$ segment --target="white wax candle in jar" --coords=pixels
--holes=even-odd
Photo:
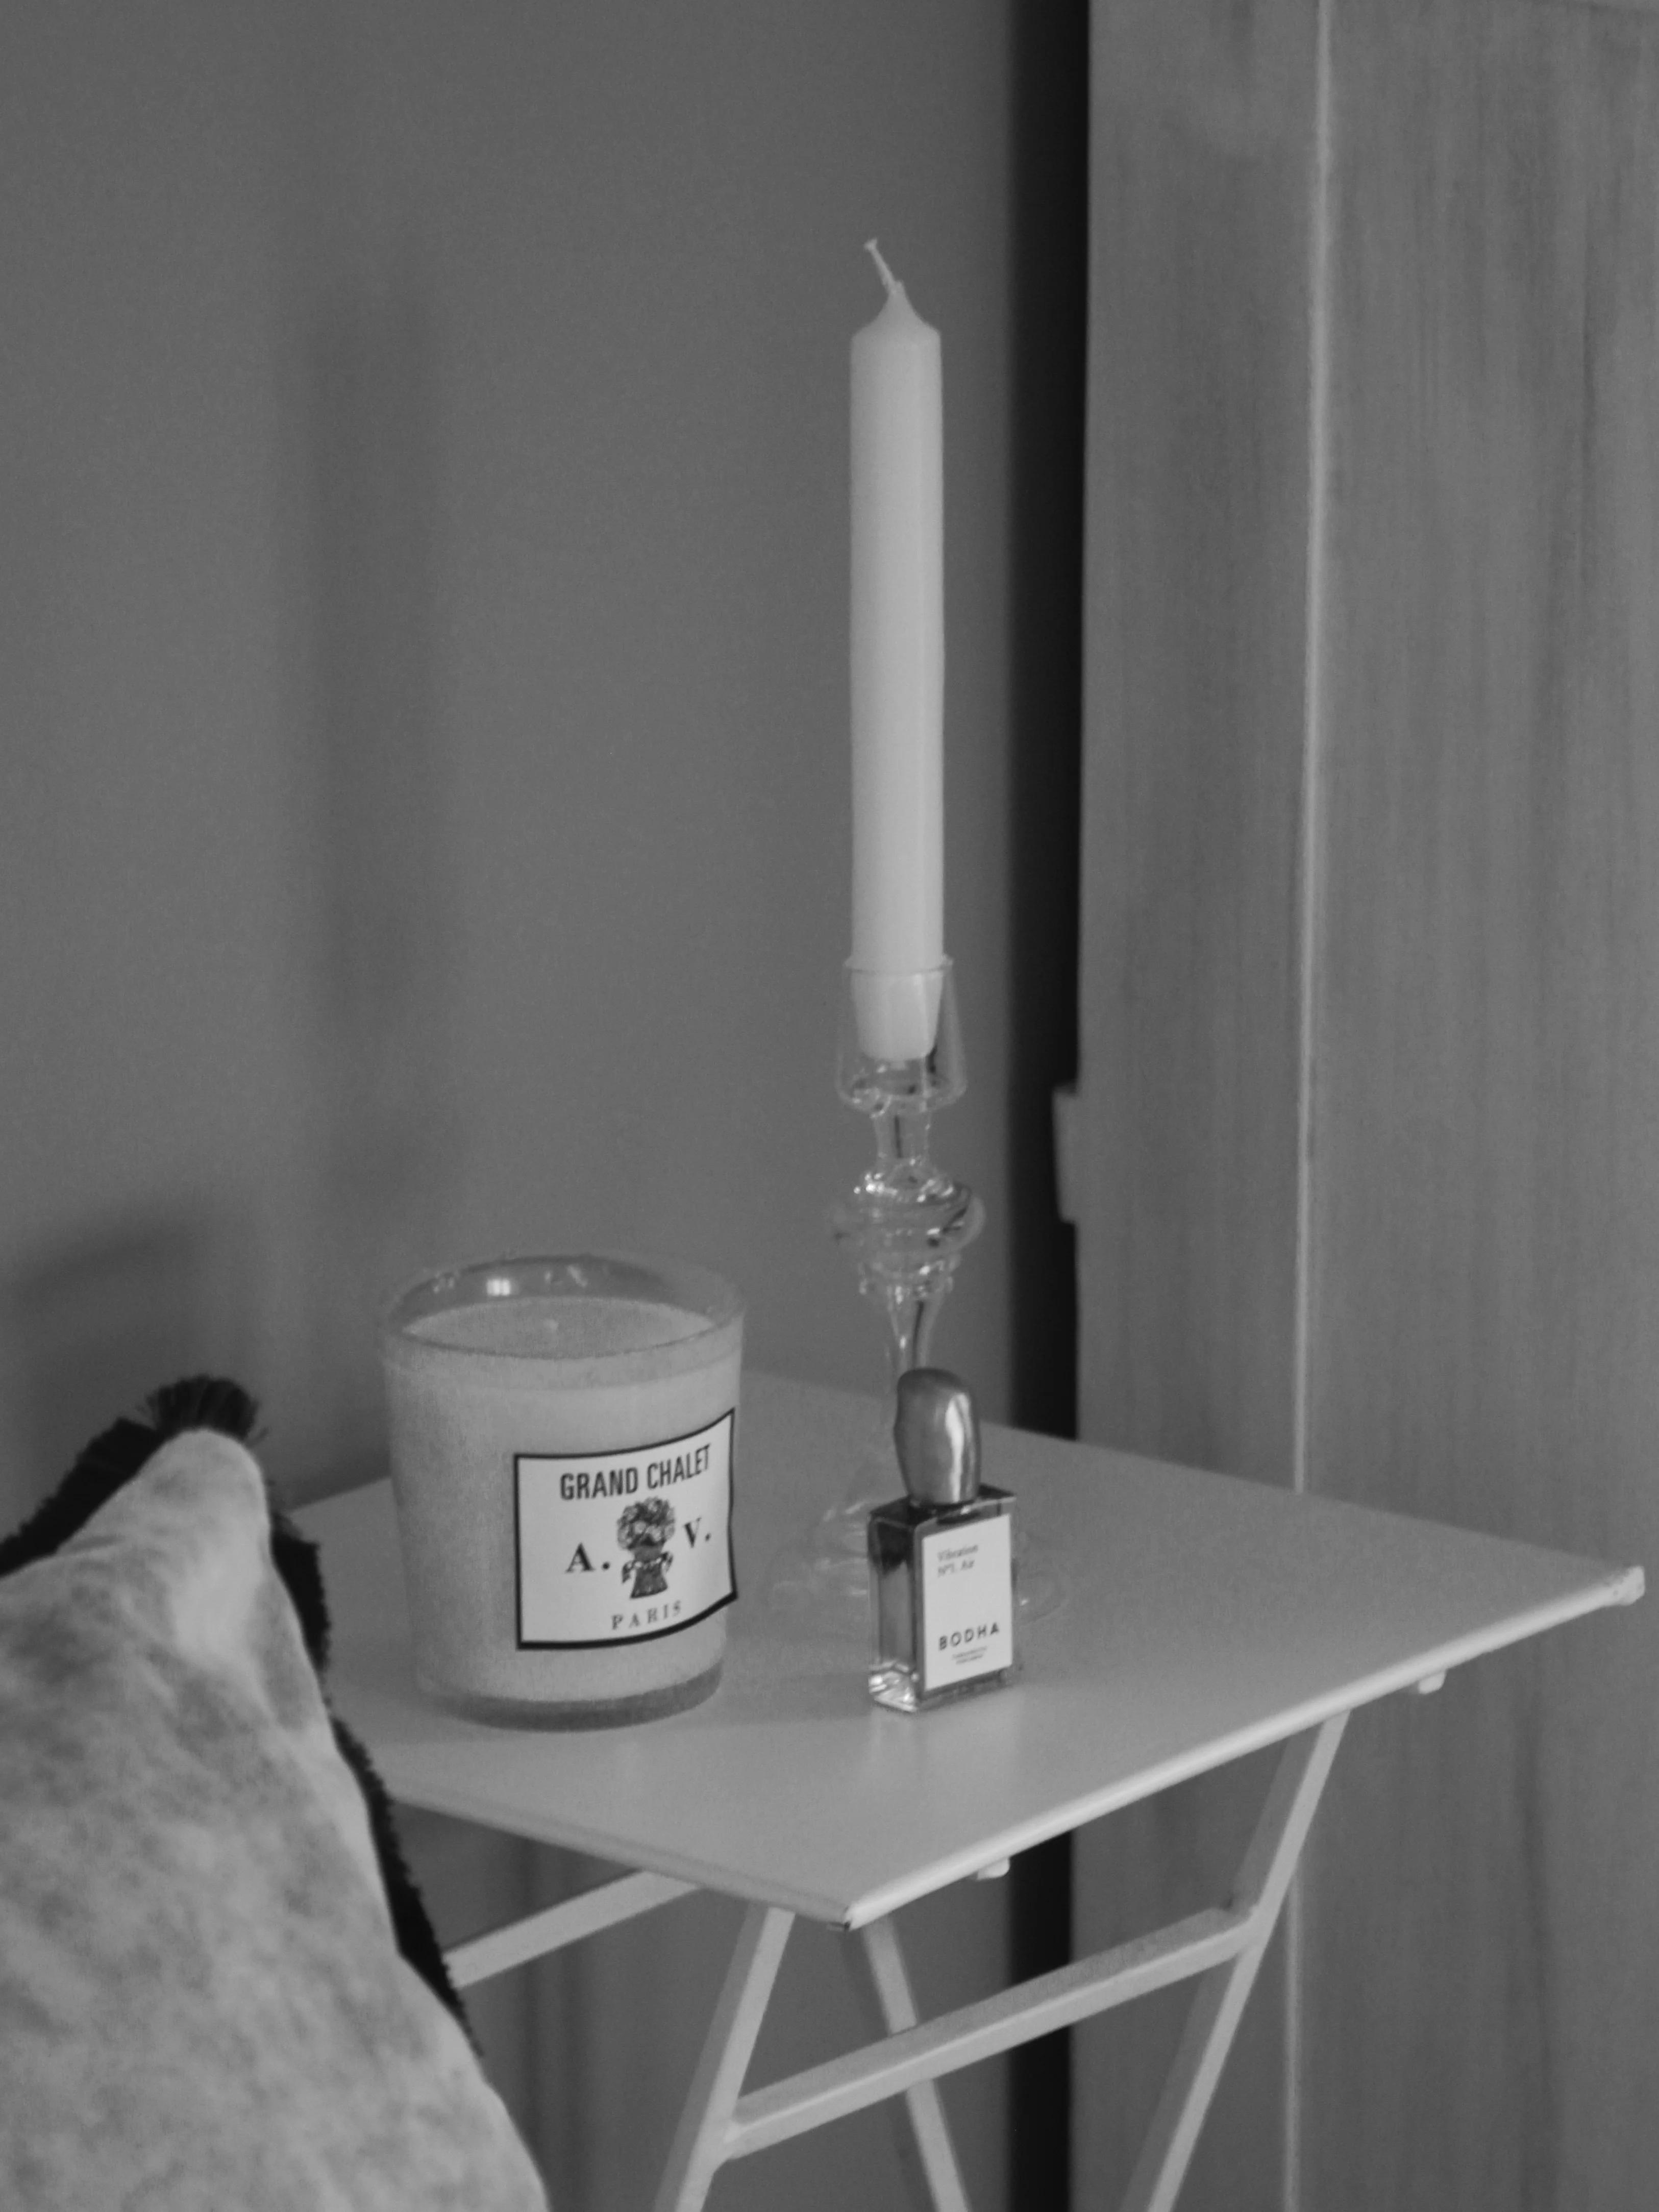
[[[381,1329],[393,1478],[408,1589],[416,1679],[437,1700],[482,1718],[551,1726],[615,1725],[678,1710],[712,1693],[719,1680],[735,1584],[730,1523],[743,1318],[742,1299],[724,1279],[684,1263],[585,1254],[491,1261],[441,1272],[399,1295]]]
[[[872,242],[869,246],[889,294],[881,313],[853,338],[851,352],[851,695],[853,776],[853,981],[861,1048],[875,1058],[890,1060],[923,1058],[933,1046],[943,959],[943,688],[944,669],[942,391],[940,336],[917,314]]]

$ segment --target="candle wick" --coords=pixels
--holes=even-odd
[[[866,249],[872,257],[890,297],[896,296],[902,293],[902,287],[894,276],[880,252],[876,239],[867,241]]]

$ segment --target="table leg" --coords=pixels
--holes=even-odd
[[[677,2131],[655,2203],[655,2212],[700,2212],[714,2175],[726,2154],[728,2129],[794,1916],[785,1909],[754,1905],[747,1911]]]
[[[971,2212],[936,2081],[929,2079],[903,2092],[908,2128],[920,2166],[920,2176],[935,2212]],[[877,2027],[890,2033],[918,2025],[918,2015],[891,1917],[870,1923],[858,1933]]]
[[[1289,1743],[1281,1758],[1233,1891],[1232,1904],[1250,1912],[1252,1938],[1234,1957],[1202,1974],[1184,2031],[1123,2204],[1123,2212],[1170,2212],[1242,2014],[1276,1922],[1343,1732],[1347,1716],[1340,1715]]]

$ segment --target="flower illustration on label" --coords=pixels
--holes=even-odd
[[[684,1629],[732,1601],[736,1585],[730,1534],[734,1413],[728,1411],[694,1433],[601,1451],[514,1454],[518,1649],[583,1648],[646,1640]]]
[[[665,1592],[671,1559],[667,1549],[675,1528],[675,1513],[665,1498],[653,1496],[629,1504],[617,1521],[617,1540],[631,1556],[621,1570],[623,1583],[632,1582],[632,1595],[635,1600]]]

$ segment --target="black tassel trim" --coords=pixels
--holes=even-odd
[[[320,1678],[327,1667],[331,1648],[331,1632],[318,1544],[301,1534],[285,1512],[273,1505],[270,1512],[273,1563],[294,1606],[307,1653]]]
[[[56,1553],[172,1437],[193,1429],[215,1429],[246,1444],[252,1441],[258,1420],[256,1401],[237,1384],[211,1376],[196,1376],[158,1389],[143,1404],[143,1419],[121,1417],[84,1447],[57,1488],[15,1532],[0,1541],[0,1577]]]
[[[337,1747],[357,1779],[364,1798],[399,1952],[457,2020],[477,2053],[478,2047],[416,1885],[404,1859],[397,1832],[392,1801],[365,1747],[343,1722],[330,1714]]]
[[[52,1494],[14,1532],[0,1540],[0,1578],[57,1553],[173,1437],[194,1430],[212,1430],[252,1446],[258,1432],[258,1403],[240,1385],[222,1378],[198,1375],[166,1385],[144,1400],[141,1418],[122,1417],[87,1443]],[[362,1744],[330,1712],[335,1741],[363,1795],[399,1953],[459,2023],[476,2051],[477,2046],[417,1887],[404,1857],[396,1831],[392,1802]],[[319,1550],[274,1504],[270,1505],[272,1559],[294,1607],[308,1656],[321,1681],[329,1657],[330,1628]]]

